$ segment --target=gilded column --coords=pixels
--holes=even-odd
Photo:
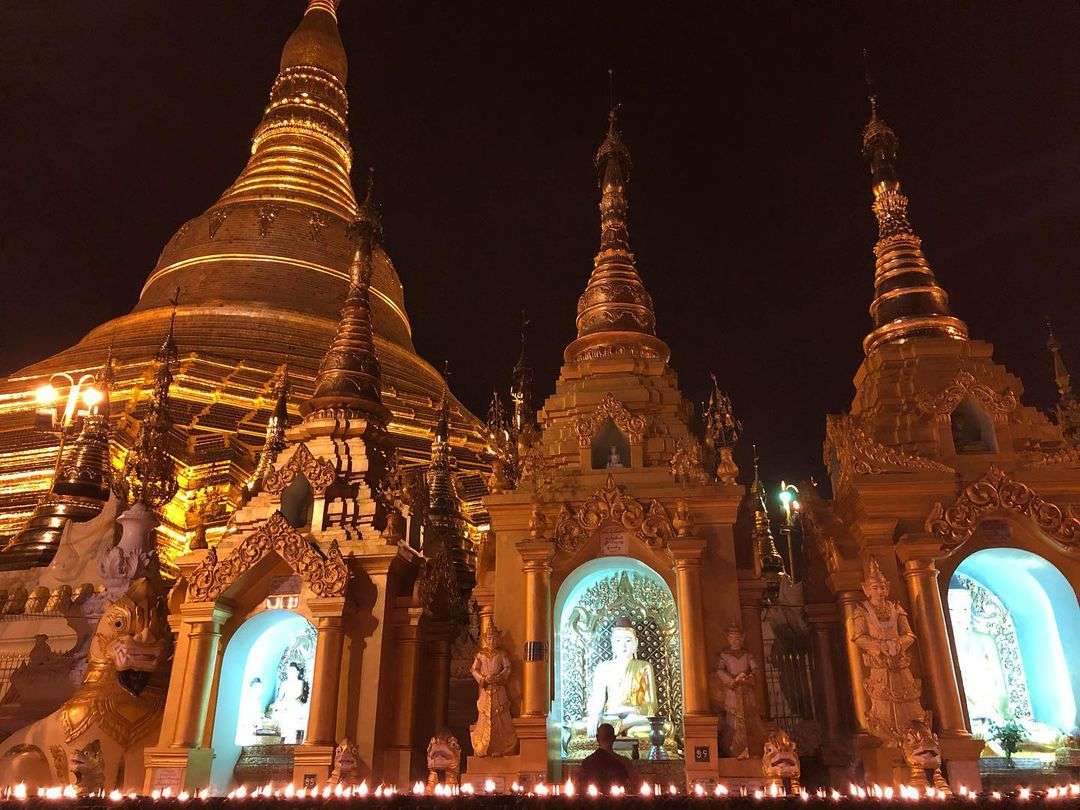
[[[910,600],[911,614],[920,651],[924,678],[923,683],[928,689],[933,712],[942,733],[952,736],[969,736],[964,716],[938,581],[938,573],[932,557],[922,548],[910,548],[901,544],[897,549],[904,561],[904,575]]]
[[[190,748],[198,747],[202,741],[218,649],[221,636],[221,627],[228,615],[211,605],[208,610],[184,611],[184,628],[188,635],[188,651],[183,691],[181,697],[172,745]]]
[[[311,686],[311,703],[306,742],[311,745],[336,745],[336,721],[343,641],[342,617],[338,615],[316,617],[317,636],[313,678]]]
[[[686,537],[669,541],[668,547],[674,561],[684,672],[684,706],[687,714],[706,714],[710,713],[706,649],[703,623],[700,572],[701,557],[706,545],[704,540]]]
[[[545,540],[530,540],[519,543],[517,547],[523,559],[523,571],[525,578],[525,641],[523,670],[522,715],[532,717],[547,716],[550,700],[549,689],[550,589],[551,559],[553,555],[553,545]]]
[[[409,764],[413,747],[417,675],[421,637],[419,625],[424,610],[416,604],[403,608],[395,634],[397,691],[395,705],[394,739],[391,748],[396,750],[400,761],[398,782],[404,784],[409,776]]]
[[[840,605],[844,629],[844,643],[851,682],[852,701],[854,705],[857,731],[861,734],[869,734],[866,722],[869,707],[868,698],[865,688],[865,673],[863,667],[861,652],[852,640],[855,607],[866,599],[861,590],[845,589],[837,591],[837,598]]]

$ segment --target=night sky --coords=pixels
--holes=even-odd
[[[598,241],[597,189],[591,160],[603,133],[608,101],[607,68],[614,68],[625,137],[635,162],[631,185],[631,241],[685,395],[700,400],[709,368],[716,370],[747,430],[739,460],[756,440],[769,478],[820,475],[824,414],[847,408],[869,321],[875,234],[867,174],[857,149],[867,115],[861,49],[869,48],[883,115],[900,135],[900,173],[928,259],[974,337],[994,341],[998,359],[1026,381],[1025,403],[1048,407],[1055,399],[1042,319],[1052,316],[1080,381],[1080,329],[1075,318],[1080,281],[1080,7],[1071,3],[870,4],[775,3],[505,3],[344,0],[339,17],[349,61],[350,122],[358,186],[368,163],[379,173],[388,249],[402,278],[418,351],[437,366],[450,360],[453,390],[481,417],[494,385],[504,389],[517,352],[520,309],[528,308],[538,395],[550,393]],[[1,181],[0,266],[6,279],[0,372],[9,372],[73,343],[94,325],[130,310],[162,247],[181,222],[205,210],[242,169],[287,37],[299,20],[304,0],[0,2]]]

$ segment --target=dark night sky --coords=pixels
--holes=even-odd
[[[824,415],[847,407],[868,321],[875,231],[858,143],[867,114],[860,49],[870,48],[884,115],[901,137],[900,172],[928,258],[974,336],[995,342],[998,358],[1027,382],[1026,402],[1047,407],[1053,399],[1042,318],[1052,314],[1080,376],[1080,332],[1075,318],[1080,269],[1080,11],[1075,3],[878,4],[455,2],[345,0],[339,16],[350,65],[351,128],[358,172],[369,163],[378,168],[389,250],[402,277],[418,350],[436,365],[451,360],[453,389],[480,415],[494,385],[504,386],[516,355],[519,309],[528,307],[539,394],[549,394],[597,244],[596,188],[591,162],[605,123],[608,66],[613,67],[635,169],[631,189],[633,246],[686,395],[699,399],[710,367],[729,391],[771,478],[819,474]],[[0,100],[4,114],[0,265],[7,284],[0,371],[7,372],[74,342],[92,326],[130,309],[162,246],[182,221],[206,209],[240,171],[274,76],[281,45],[300,18],[303,0],[9,2],[0,3]]]

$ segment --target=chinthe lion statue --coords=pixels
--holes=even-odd
[[[459,786],[461,749],[459,742],[448,729],[442,729],[431,738],[427,748],[427,762],[428,772],[427,787],[432,791],[439,782],[439,773],[443,773],[443,783],[450,787]]]
[[[28,788],[73,784],[84,794],[102,790],[140,788],[143,774],[143,750],[159,733],[171,637],[166,620],[162,588],[142,578],[132,583],[127,593],[105,609],[90,643],[85,676],[77,692],[51,714],[18,731],[0,743],[0,785],[26,784]]]
[[[905,760],[910,769],[910,785],[921,790],[929,786],[951,797],[952,792],[941,770],[942,761],[938,738],[924,722],[916,720],[911,723],[903,735],[902,748]]]
[[[790,794],[798,794],[802,788],[799,782],[801,770],[796,744],[786,732],[781,729],[776,729],[769,732],[764,742],[762,761],[763,774],[770,784],[779,784]]]

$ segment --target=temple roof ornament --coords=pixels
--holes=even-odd
[[[278,468],[269,470],[265,477],[264,488],[268,494],[279,495],[293,482],[298,475],[303,475],[311,487],[314,494],[321,496],[338,478],[334,463],[326,459],[315,457],[305,444],[301,443],[285,463]]]
[[[785,572],[783,559],[780,554],[771,531],[771,523],[767,509],[765,487],[760,477],[758,455],[754,445],[754,477],[750,487],[752,518],[751,538],[754,556],[762,577],[768,586],[765,595],[767,600],[775,599],[780,590],[780,575]]]
[[[460,516],[459,502],[454,482],[449,449],[449,431],[450,411],[448,391],[444,391],[434,438],[431,448],[431,458],[428,474],[428,516],[437,522],[451,520]]]
[[[172,499],[178,489],[174,463],[167,449],[169,433],[174,423],[170,414],[170,389],[173,379],[174,369],[178,362],[178,352],[174,336],[176,308],[179,300],[179,288],[173,298],[173,311],[168,331],[156,356],[157,366],[155,373],[150,405],[142,420],[138,438],[127,454],[120,474],[113,479],[113,491],[126,503],[140,502],[151,508],[161,507]]]
[[[1056,407],[1058,424],[1061,428],[1065,439],[1074,445],[1080,445],[1080,401],[1072,390],[1071,378],[1061,353],[1061,343],[1057,338],[1048,319],[1047,323],[1048,335],[1047,346],[1052,355],[1055,381],[1059,394],[1059,401]]]
[[[974,375],[962,369],[948,386],[935,393],[919,392],[915,401],[917,409],[922,413],[928,415],[951,414],[964,398],[970,396],[992,413],[1003,415],[1010,413],[1018,407],[1019,401],[1015,394],[1009,389],[1000,394],[984,383],[979,383]]]
[[[642,442],[646,431],[647,421],[645,416],[632,414],[613,393],[607,392],[591,413],[580,415],[575,424],[575,430],[578,437],[580,447],[585,448],[589,447],[594,437],[609,418],[625,436],[630,443],[635,444]]]
[[[385,425],[390,415],[382,403],[379,389],[380,367],[375,351],[371,319],[370,288],[374,250],[381,240],[381,220],[373,195],[373,175],[369,175],[367,194],[351,230],[356,246],[349,269],[350,283],[335,334],[320,366],[313,396],[300,407],[306,418],[316,418],[321,410],[338,410],[363,414]]]
[[[285,432],[288,425],[288,400],[290,383],[287,363],[283,367],[274,388],[275,405],[267,424],[264,445],[260,452],[256,467],[248,481],[248,489],[253,489],[260,485],[280,453],[286,447]]]
[[[594,259],[594,268],[577,307],[577,338],[568,345],[564,353],[567,362],[614,357],[659,358],[666,362],[670,353],[667,346],[655,336],[655,315],[652,301],[635,266],[635,258],[630,249],[628,226],[629,205],[628,194],[631,159],[618,127],[615,107],[610,110],[608,129],[594,159],[601,195],[600,205],[601,231],[600,248]]]
[[[614,476],[609,473],[604,486],[599,489],[574,513],[565,503],[561,508],[556,520],[554,532],[554,543],[559,550],[572,553],[591,537],[606,523],[610,522],[632,533],[638,539],[650,546],[662,545],[676,536],[675,530],[664,506],[654,499],[645,507],[616,484]]]
[[[229,587],[271,552],[278,554],[319,597],[344,596],[348,584],[349,570],[336,541],[332,541],[326,553],[289,524],[280,512],[275,511],[266,522],[237,545],[225,559],[219,559],[215,549],[211,549],[190,575],[188,600],[205,602],[214,601]]]
[[[992,466],[982,478],[964,487],[958,498],[948,508],[937,502],[924,522],[926,531],[941,540],[947,549],[955,548],[970,538],[984,515],[991,512],[1005,510],[1014,511],[1032,520],[1037,527],[1067,552],[1080,553],[1080,510],[1074,505],[1060,506],[1041,497],[1029,485],[1011,478],[998,467]]]
[[[872,209],[878,222],[879,238],[875,246],[875,295],[870,307],[874,328],[864,340],[864,349],[867,355],[883,344],[924,337],[967,339],[967,325],[950,313],[947,293],[938,283],[921,249],[921,239],[915,234],[907,215],[908,199],[902,192],[895,168],[898,140],[894,132],[877,113],[877,97],[870,91],[871,117],[863,132],[862,153],[870,168],[874,198]]]
[[[846,490],[855,476],[891,473],[927,472],[954,473],[953,469],[939,462],[904,452],[900,449],[886,446],[878,442],[870,435],[861,419],[852,415],[828,415],[826,423],[826,436],[824,448],[825,462],[837,494]]]
[[[530,324],[523,309],[522,313],[521,336],[521,347],[519,356],[512,370],[511,375],[510,397],[513,405],[512,425],[515,436],[519,435],[525,430],[527,425],[531,425],[535,417],[532,400],[533,370],[526,357],[527,328]]]

